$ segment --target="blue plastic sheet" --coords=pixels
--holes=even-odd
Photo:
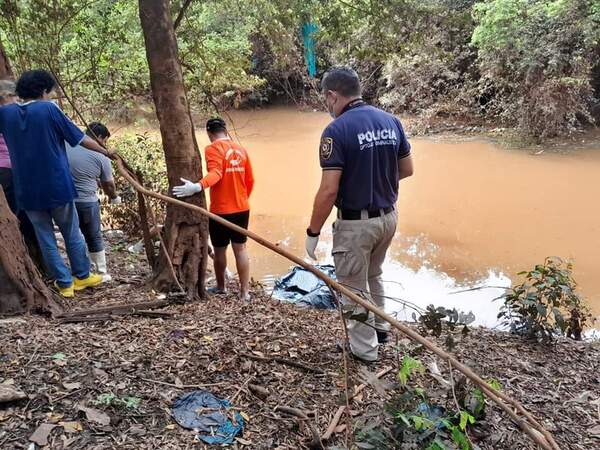
[[[197,390],[183,395],[174,401],[172,408],[172,416],[180,426],[197,431],[197,438],[210,445],[228,445],[233,443],[236,436],[243,431],[244,420],[239,412],[234,412],[232,421],[227,412],[231,405],[228,401],[217,398],[210,392],[203,390]]]
[[[285,275],[276,281],[273,293],[274,297],[281,300],[290,302],[302,307],[321,309],[335,309],[336,306],[332,295],[327,285],[313,274],[302,267],[294,267],[291,272]],[[335,279],[335,268],[331,265],[318,265],[317,268],[331,278]]]

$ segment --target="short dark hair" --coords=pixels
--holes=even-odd
[[[207,121],[206,124],[206,131],[209,132],[213,133],[218,132],[226,132],[227,130],[225,121],[223,119],[216,117],[217,118],[212,118]]]
[[[47,71],[38,69],[24,72],[19,78],[16,85],[16,92],[19,97],[23,99],[39,99],[46,93],[51,91],[55,88],[56,82],[52,75]]]
[[[327,71],[324,75],[321,82],[321,87],[324,92],[329,90],[337,92],[345,97],[361,96],[361,86],[358,74],[351,68],[347,66],[340,66],[338,67],[334,67]]]
[[[91,137],[104,138],[109,138],[111,135],[107,127],[103,124],[99,122],[93,122],[88,125],[86,130],[86,134]]]

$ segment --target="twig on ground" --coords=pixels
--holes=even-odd
[[[242,391],[246,386],[253,378],[253,376],[251,376],[246,379],[246,380],[239,388],[235,394],[229,400],[229,402],[233,404],[235,400]]]
[[[311,432],[312,436],[312,441],[310,446],[311,450],[324,449],[324,447],[318,432],[315,426],[304,411],[300,410],[296,408],[285,406],[277,406],[274,411],[280,411],[284,413],[298,418],[303,420],[308,426]]]
[[[116,304],[103,307],[77,310],[60,313],[56,317],[60,319],[67,318],[83,317],[106,314],[113,314],[117,315],[122,314],[131,314],[136,312],[145,311],[152,309],[165,307],[175,302],[169,298],[164,300],[149,301],[145,302]]]
[[[143,381],[156,384],[163,385],[179,389],[202,389],[207,387],[220,386],[229,384],[225,382],[215,383],[202,384],[180,385],[174,384],[172,383],[149,379],[134,375],[125,375],[126,377]]]
[[[321,440],[324,442],[330,439],[334,433],[343,414],[348,406],[340,406],[336,412],[329,425],[325,433],[322,435]],[[349,396],[349,399],[352,400],[369,385],[367,383],[363,383],[355,388],[353,394]],[[376,374],[376,378],[380,379],[395,369],[393,367],[389,367],[382,370]]]
[[[350,406],[349,383],[348,358],[347,351],[347,346],[349,346],[349,337],[346,322],[343,316],[342,305],[341,300],[336,292],[330,288],[330,291],[335,300],[338,307],[339,317],[341,321],[344,333],[344,341],[342,344],[343,364],[344,370],[344,380],[345,400],[346,404],[345,409],[347,413],[346,415],[345,444],[346,448],[349,448],[349,444],[352,424],[352,419],[350,415]]]
[[[265,362],[275,362],[297,368],[302,369],[308,372],[324,375],[326,373],[321,369],[317,368],[305,365],[305,364],[290,359],[279,357],[271,357],[267,356],[263,357],[256,355],[248,353],[240,353],[240,356],[248,358],[253,360]]]

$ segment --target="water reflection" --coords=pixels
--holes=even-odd
[[[425,262],[417,268],[410,267],[398,261],[389,258],[384,265],[384,277],[386,302],[386,310],[401,320],[411,320],[415,308],[423,310],[429,305],[442,306],[467,313],[471,312],[476,316],[473,325],[495,327],[499,325],[497,317],[501,303],[494,300],[501,296],[511,284],[509,276],[491,270],[482,278],[468,282],[458,280]],[[332,246],[330,233],[326,233],[317,250],[322,257],[319,263],[333,264],[331,253]],[[423,242],[422,237],[411,244],[407,251],[421,257],[429,256],[435,247]],[[271,289],[279,274],[268,274],[261,279],[267,288]],[[284,241],[290,242],[290,237]]]

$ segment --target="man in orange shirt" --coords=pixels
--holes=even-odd
[[[249,221],[249,204],[248,200],[254,185],[254,180],[251,164],[246,150],[231,140],[228,134],[225,122],[219,118],[207,120],[206,129],[211,144],[205,148],[205,154],[208,174],[197,183],[181,178],[184,184],[173,188],[173,194],[178,197],[185,197],[190,196],[210,187],[210,211],[239,226],[247,229]],[[217,285],[211,293],[226,293],[225,278],[227,264],[226,255],[227,247],[231,241],[240,281],[240,299],[249,301],[249,260],[246,247],[247,237],[210,219],[209,224],[209,232],[214,251],[214,267]]]

